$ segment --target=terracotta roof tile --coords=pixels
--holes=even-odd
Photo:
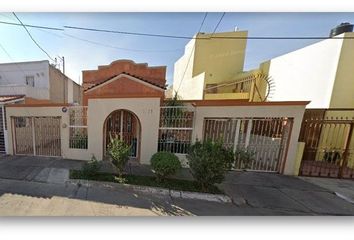
[[[130,74],[126,72],[122,72],[122,73],[116,75],[99,83],[96,84],[86,89],[85,91],[87,91],[100,85],[106,82],[111,80],[116,77],[122,74],[128,75],[135,78],[147,83],[148,83],[154,86],[158,87],[162,89],[166,89],[166,87],[155,83],[150,81],[134,75],[132,74]]]
[[[0,96],[0,103],[6,103],[6,102],[14,100],[23,98],[24,97],[26,96],[24,95],[4,95]]]

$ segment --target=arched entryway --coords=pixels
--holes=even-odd
[[[114,111],[106,118],[104,125],[104,159],[107,159],[107,148],[111,137],[116,138],[122,139],[125,143],[131,146],[131,152],[130,156],[131,160],[139,161],[140,149],[140,143],[141,127],[140,122],[137,116],[132,112],[128,110],[122,109]]]

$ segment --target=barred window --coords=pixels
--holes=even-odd
[[[161,108],[160,119],[160,123],[158,143],[158,151],[166,151],[174,153],[186,154],[191,143],[192,137],[194,114],[194,108],[183,106],[165,106]]]

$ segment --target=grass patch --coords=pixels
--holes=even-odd
[[[173,190],[185,191],[196,192],[205,192],[201,188],[196,181],[185,180],[169,178],[162,182],[158,182],[155,177],[148,176],[132,175],[124,175],[125,183],[129,184],[145,186],[167,188]],[[70,179],[81,179],[99,181],[121,183],[116,175],[109,173],[98,173],[94,175],[85,175],[79,170],[70,170]],[[224,193],[220,189],[213,185],[206,193],[219,194]]]

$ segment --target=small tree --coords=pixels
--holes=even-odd
[[[206,140],[208,141],[202,142],[198,141],[190,147],[187,157],[189,164],[191,172],[194,178],[200,185],[203,191],[208,190],[210,186],[214,185],[216,183],[221,183],[224,179],[226,172],[231,169],[234,159],[234,155],[232,150],[225,148],[221,142],[213,142],[210,140]]]
[[[117,169],[119,177],[122,178],[125,165],[129,159],[130,151],[130,146],[129,146],[123,141],[117,138],[111,138],[111,140],[108,146],[108,152],[112,159],[112,163],[114,164]]]
[[[162,181],[168,177],[177,173],[177,171],[181,169],[181,164],[178,158],[175,154],[168,152],[156,152],[151,158],[151,166],[155,174],[158,181]]]

